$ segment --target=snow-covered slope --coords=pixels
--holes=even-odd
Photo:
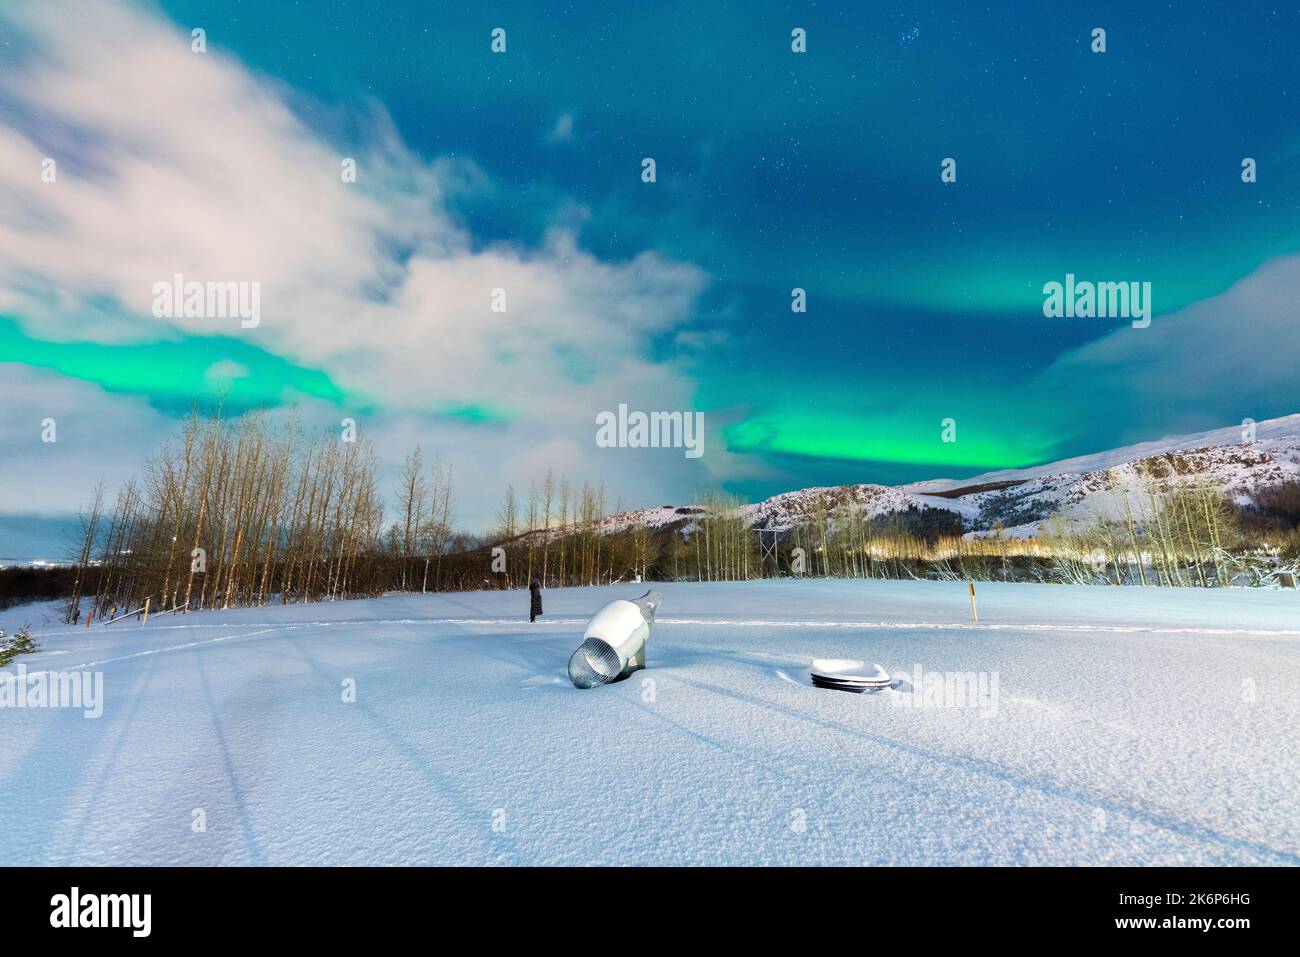
[[[1157,453],[1084,472],[1051,471],[999,490],[959,495],[964,515],[971,515],[971,527],[980,532],[999,526],[1013,534],[1032,535],[1051,519],[1060,518],[1067,524],[1090,524],[1099,519],[1122,519],[1125,496],[1135,513],[1145,515],[1148,484],[1158,493],[1182,485],[1210,485],[1240,504],[1248,504],[1260,490],[1300,478],[1300,440],[1273,440],[1251,444],[1185,448]]]
[[[1300,750],[1294,746],[1300,703],[1300,593],[1282,591],[979,584],[980,623],[971,622],[964,582],[786,580],[722,584],[662,583],[664,603],[649,645],[648,669],[621,683],[583,692],[569,686],[565,666],[588,618],[611,599],[637,597],[640,586],[547,590],[545,618],[530,626],[527,591],[462,593],[206,612],[74,629],[47,620],[53,608],[0,610],[0,628],[31,622],[42,651],[17,660],[30,668],[101,673],[103,715],[87,720],[80,709],[0,709],[0,865],[231,864],[906,864],[1151,865],[1300,864]],[[900,688],[868,696],[816,689],[807,668],[818,657],[865,659],[900,677]],[[923,674],[986,674],[989,695],[965,701],[904,697],[920,666]]]
[[[1244,445],[1242,425],[1176,436],[1025,468],[995,471],[960,480],[941,479],[915,483],[899,487],[911,492],[933,492],[989,483],[1020,480],[1051,475],[1095,472],[1170,452],[1203,448]],[[1256,423],[1254,447],[1267,449],[1300,447],[1300,413]]]
[[[912,510],[943,509],[959,514],[967,531],[981,534],[997,528],[1013,535],[1031,536],[1056,517],[1070,523],[1090,524],[1098,518],[1118,518],[1124,489],[1132,496],[1145,496],[1148,476],[1159,491],[1180,483],[1209,483],[1245,505],[1258,491],[1300,478],[1300,413],[1257,423],[1254,442],[1244,442],[1241,425],[1173,437],[1021,469],[995,471],[961,480],[937,479],[894,487],[868,484],[791,491],[741,508],[750,526],[783,530],[809,522],[821,507],[830,511],[842,503],[871,518]],[[692,509],[666,506],[619,513],[606,520],[605,529],[611,532],[642,526],[656,529],[677,522],[689,523]]]

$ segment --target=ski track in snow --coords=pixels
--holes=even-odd
[[[764,628],[857,629],[909,630],[914,629],[978,631],[1050,632],[1171,635],[1277,637],[1300,637],[1300,630],[1163,628],[1046,624],[962,623],[796,620],[692,619],[665,618],[657,620],[656,627],[692,626]],[[191,649],[204,645],[306,628],[331,626],[339,622],[313,621],[233,633],[214,638],[198,640],[75,665],[60,664],[60,670],[86,669],[147,656]],[[373,625],[413,625],[516,626],[521,624],[521,618],[403,618],[399,619],[377,619],[366,623]],[[587,619],[552,619],[541,623],[550,626],[584,626]],[[162,626],[156,629],[210,627],[226,630],[229,625],[184,625],[180,626]],[[75,631],[50,633],[49,637],[76,634]]]
[[[628,681],[581,693],[569,686],[563,668],[590,614],[613,597],[636,597],[645,585],[547,591],[555,616],[526,622],[527,592],[391,596],[365,601],[196,613],[192,618],[37,631],[41,652],[18,659],[30,672],[105,669],[105,715],[86,721],[78,710],[0,710],[0,814],[21,824],[0,834],[0,864],[622,863],[1175,864],[1300,864],[1300,758],[1294,745],[1300,712],[1299,596],[1288,593],[981,585],[981,622],[963,621],[965,589],[923,582],[664,584],[665,607],[650,642],[650,667]],[[995,710],[906,707],[898,689],[860,696],[812,688],[807,668],[813,656],[876,659],[904,680],[918,661],[929,671],[1000,672],[1001,693]],[[355,680],[356,702],[341,702],[340,682]],[[191,832],[191,813],[202,808],[208,830]],[[24,610],[0,612],[6,630]],[[451,603],[471,615],[437,615]],[[856,618],[865,604],[880,618]]]
[[[1112,800],[1102,793],[1072,792],[1052,783],[1021,775],[992,763],[915,747],[905,742],[877,735],[869,735],[870,741],[894,748],[939,765],[978,773],[1050,795],[1081,803],[1089,807],[1102,807],[1115,813],[1139,817],[1156,827],[1218,843],[1229,845],[1270,856],[1276,855],[1291,865],[1300,864],[1300,855],[1288,853],[1272,847],[1226,834],[1179,819],[1161,808],[1134,807]],[[740,700],[755,707],[777,711],[800,720],[820,725],[855,740],[865,737],[854,729],[774,706],[771,702],[711,685],[686,679],[678,679],[697,688]]]

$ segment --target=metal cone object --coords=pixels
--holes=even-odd
[[[619,599],[603,607],[588,623],[582,643],[571,657],[568,666],[568,674],[575,687],[584,689],[624,679],[632,673],[645,667],[646,643],[663,597],[658,591],[652,590],[634,601]]]

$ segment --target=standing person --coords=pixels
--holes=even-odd
[[[543,613],[540,580],[534,575],[529,583],[530,599],[530,622],[535,622],[537,617]]]

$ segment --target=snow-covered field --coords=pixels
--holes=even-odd
[[[0,864],[692,864],[1300,864],[1300,593],[986,584],[978,587],[980,623],[972,624],[965,586],[939,583],[785,581],[669,585],[650,646],[650,668],[621,683],[583,692],[568,686],[564,669],[588,616],[609,599],[640,595],[639,585],[547,591],[545,619],[528,624],[526,592],[463,593],[160,617],[86,629],[57,625],[50,605],[0,611],[6,632],[29,619],[42,649],[9,667],[103,673],[103,715],[91,720],[75,709],[0,710]],[[860,696],[811,687],[806,672],[813,657],[865,658],[906,679],[922,672],[985,673],[985,695],[951,708],[900,689]]]

